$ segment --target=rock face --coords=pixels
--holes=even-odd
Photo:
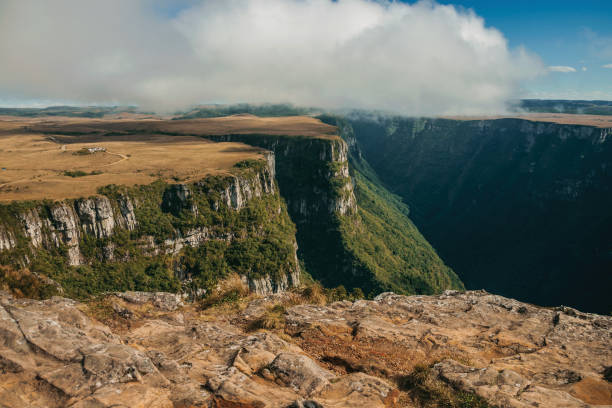
[[[3,369],[0,375],[0,396],[3,407],[124,407],[261,407],[314,406],[351,407],[355,403],[370,407],[390,406],[397,393],[391,383],[365,374],[338,375],[320,366],[299,348],[274,334],[263,332],[249,333],[227,322],[223,315],[208,321],[200,319],[192,308],[180,309],[180,302],[171,294],[124,293],[109,297],[114,311],[130,321],[130,329],[114,333],[108,328],[94,321],[82,312],[88,307],[62,297],[46,301],[18,300],[0,292],[0,357]]]
[[[99,239],[109,238],[113,235],[115,228],[123,228],[129,231],[135,230],[136,224],[136,219],[133,205],[129,197],[122,196],[113,202],[107,197],[102,196],[91,198],[57,203],[47,206],[43,205],[31,208],[16,215],[20,225],[17,233],[21,233],[29,242],[29,247],[35,252],[38,248],[66,247],[66,255],[69,265],[78,265],[84,262],[79,245],[82,235],[86,234]]]
[[[266,239],[263,224],[282,223],[288,217],[276,190],[274,154],[266,153],[264,162],[244,163],[230,176],[205,178],[190,184],[163,184],[158,191],[153,187],[143,194],[138,188],[111,191],[106,195],[52,203],[40,202],[27,204],[13,203],[0,208],[0,262],[20,267],[29,266],[40,252],[54,256],[56,265],[61,262],[56,258],[64,258],[69,266],[90,265],[100,261],[108,264],[121,262],[126,263],[138,257],[152,257],[172,256],[175,275],[182,279],[187,279],[181,260],[186,248],[198,248],[210,241],[218,241],[228,245],[237,239]],[[259,294],[276,293],[298,285],[300,272],[294,235],[274,236],[294,251],[288,256],[288,265],[282,265],[285,271],[269,270],[252,276],[245,274],[249,287]],[[260,203],[267,199],[274,201],[274,208],[266,208],[263,216],[247,218],[239,214],[255,201]],[[150,221],[151,215],[156,216],[157,222]]]
[[[248,181],[237,177],[233,179],[229,186],[222,191],[221,196],[222,202],[227,206],[236,210],[240,210],[245,206],[247,202],[251,200],[255,197],[260,197],[264,194],[273,194],[275,190],[274,176],[275,172],[274,168],[275,164],[274,154],[268,153],[266,156],[267,165],[261,173],[253,180]]]
[[[11,232],[6,230],[5,228],[0,227],[0,251],[7,249],[6,250],[13,248],[15,244],[14,238]]]
[[[292,136],[279,136],[255,134],[236,134],[234,135],[212,135],[204,137],[216,141],[226,141],[239,142],[268,149],[274,153],[270,157],[274,159],[275,172],[271,176],[276,175],[280,192],[287,204],[288,211],[297,228],[298,253],[315,277],[332,286],[340,284],[354,262],[353,256],[342,244],[338,226],[342,218],[353,219],[357,213],[357,204],[349,171],[348,158],[348,145],[339,137],[325,138],[304,138]],[[241,195],[229,191],[225,199],[234,205],[238,205]]]
[[[99,238],[107,238],[111,236],[115,227],[116,221],[112,206],[109,199],[105,197],[96,197],[92,199],[85,199],[76,201],[76,206],[83,230],[87,233],[91,234]],[[120,224],[127,225],[128,221],[124,218]]]
[[[474,392],[496,407],[582,407],[612,404],[612,385],[603,375],[612,364],[612,317],[582,313],[567,307],[552,309],[537,307],[481,291],[463,293],[448,291],[440,296],[400,296],[389,293],[381,294],[373,301],[339,302],[326,307],[305,305],[288,309],[287,324],[291,335],[301,339],[299,343],[308,353],[350,371],[361,371],[386,377],[408,375],[416,364],[434,364],[432,369],[439,379],[465,391]]]
[[[102,304],[86,305],[60,297],[45,301],[17,300],[0,291],[0,399],[3,407],[175,407],[415,407],[423,405],[405,380],[416,364],[427,364],[435,377],[458,391],[474,393],[495,407],[591,407],[612,405],[612,387],[609,376],[612,365],[612,318],[566,308],[544,309],[484,292],[448,292],[440,296],[400,296],[386,292],[372,301],[338,302],[326,306],[298,305],[286,309],[284,333],[247,331],[248,323],[272,305],[283,301],[287,295],[278,295],[252,301],[243,311],[203,313],[171,294],[134,292],[109,295]],[[112,329],[90,318],[91,313],[104,317]]]
[[[268,276],[257,278],[245,279],[245,283],[249,288],[249,290],[259,295],[267,295],[269,294],[283,292],[291,288],[299,286],[300,282],[300,274],[298,269],[296,271],[283,275],[278,279],[274,281]]]

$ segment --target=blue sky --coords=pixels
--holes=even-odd
[[[486,24],[501,31],[507,39],[511,47],[523,46],[541,57],[547,66],[569,66],[576,69],[576,72],[552,72],[546,76],[524,85],[526,96],[549,98],[583,98],[593,99],[599,96],[603,99],[612,99],[612,69],[602,67],[612,63],[612,0],[584,0],[580,1],[562,0],[471,0],[446,1],[441,0],[440,4],[450,4],[471,9],[477,14],[485,19]]]

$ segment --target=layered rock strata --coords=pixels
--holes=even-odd
[[[40,301],[15,299],[4,293],[0,294],[0,399],[5,407],[231,407],[416,407],[424,404],[406,380],[416,367],[426,365],[436,379],[456,391],[477,396],[494,407],[591,407],[612,405],[612,386],[610,382],[612,317],[583,313],[567,307],[542,308],[482,292],[448,292],[440,296],[400,296],[385,292],[372,301],[338,302],[326,306],[298,305],[286,309],[283,329],[275,331],[249,331],[249,322],[261,318],[273,305],[289,301],[288,295],[281,294],[253,300],[241,311],[216,310],[201,312],[172,294],[131,292],[106,297],[103,302],[87,305],[63,298]],[[103,325],[90,316],[98,316],[110,326]]]

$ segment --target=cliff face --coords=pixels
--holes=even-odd
[[[307,138],[291,136],[246,135],[206,136],[212,140],[241,142],[274,151],[280,193],[287,202],[289,213],[296,224],[300,259],[304,262],[307,271],[327,286],[343,285],[349,289],[360,288],[367,293],[391,290],[401,293],[438,293],[448,288],[461,289],[463,285],[453,271],[445,265],[407,217],[399,200],[394,198],[374,179],[365,180],[363,175],[366,164],[361,157],[351,130],[347,123],[333,120],[327,123],[337,126],[341,137],[325,138]]]
[[[133,204],[128,196],[121,196],[112,201],[107,197],[102,196],[44,205],[33,204],[31,208],[16,214],[16,218],[21,222],[21,230],[13,233],[23,235],[33,252],[40,248],[48,249],[55,248],[61,248],[65,249],[68,264],[72,266],[80,265],[85,261],[79,247],[80,239],[83,233],[102,240],[112,237],[115,228],[121,228],[132,232],[136,226]],[[28,258],[20,260],[27,264]],[[12,249],[16,244],[5,249]]]
[[[1,207],[2,213],[0,228],[0,254],[3,264],[42,267],[42,271],[60,280],[68,278],[62,270],[81,266],[104,270],[122,264],[122,268],[138,262],[150,268],[152,262],[160,262],[177,277],[190,282],[203,273],[204,266],[194,266],[197,249],[216,244],[221,252],[230,251],[246,242],[256,246],[272,238],[280,241],[278,270],[256,270],[247,264],[241,270],[252,289],[262,294],[275,292],[299,285],[299,268],[295,254],[296,246],[291,223],[275,186],[273,155],[269,154],[265,162],[241,163],[232,176],[223,177],[211,176],[193,184],[166,184],[129,188],[111,186],[95,197],[57,202],[39,202],[13,203]],[[245,264],[255,260],[246,256]],[[276,236],[274,228],[283,229]],[[218,273],[222,276],[225,270],[221,267]],[[163,279],[172,281],[171,276]]]
[[[354,220],[358,211],[348,167],[348,146],[339,138],[317,138],[293,136],[238,135],[206,136],[206,138],[217,141],[234,141],[265,148],[274,152],[276,172],[280,193],[287,203],[288,211],[297,228],[298,253],[308,272],[328,286],[345,285],[349,287],[363,287],[363,280],[352,278],[353,255],[344,247],[340,226],[343,219]]]
[[[348,166],[348,146],[340,138],[318,138],[294,136],[277,136],[250,134],[206,136],[206,138],[214,141],[239,142],[268,149],[275,153],[272,159],[276,161],[269,164],[277,169],[275,173],[293,219],[297,224],[321,221],[321,217],[328,218],[337,214],[342,215],[350,215],[356,208],[352,185],[350,181]]]
[[[354,138],[332,135],[332,126],[319,123],[328,133],[306,136],[294,135],[238,134],[203,136],[214,141],[239,142],[269,150],[264,170],[256,178],[234,177],[221,181],[214,178],[193,184],[153,185],[131,190],[116,187],[102,188],[101,197],[40,206],[32,213],[24,228],[31,230],[27,242],[11,253],[26,251],[20,256],[5,255],[4,259],[20,259],[22,265],[32,265],[51,275],[58,276],[57,255],[64,256],[72,267],[79,268],[81,273],[61,277],[68,281],[81,280],[80,285],[89,287],[87,274],[99,276],[100,262],[116,265],[111,275],[123,282],[121,288],[133,289],[126,276],[139,275],[139,289],[176,290],[177,281],[167,282],[168,287],[154,286],[153,282],[165,281],[168,268],[191,290],[199,292],[198,286],[209,287],[214,277],[235,269],[252,279],[248,286],[260,293],[281,290],[297,282],[297,268],[288,268],[283,265],[303,263],[307,272],[328,287],[343,285],[350,290],[359,288],[368,294],[391,290],[401,293],[438,293],[445,289],[464,287],[456,275],[445,265],[407,217],[401,203],[382,188],[377,180],[364,178],[362,172],[355,172],[357,164]],[[269,205],[263,213],[274,214],[272,201],[284,201],[287,207],[276,221],[262,220],[258,206]],[[174,121],[175,129],[164,129],[172,135],[186,135],[201,130]],[[262,236],[267,230],[247,227],[252,224],[264,225],[271,222],[283,241]],[[140,263],[136,271],[126,271],[118,264],[145,256],[156,262]],[[2,246],[7,246],[19,228],[5,228]],[[31,259],[28,247],[37,248],[39,240],[45,255]],[[287,249],[287,236],[292,234],[297,242],[297,261],[294,244]],[[234,214],[250,214],[255,220]],[[127,133],[143,131],[129,127]],[[350,155],[347,141],[353,145]],[[261,280],[267,274],[278,275]],[[9,208],[8,213],[20,213]],[[221,248],[215,242],[231,248]],[[104,130],[95,137],[102,137]]]
[[[517,119],[470,121],[394,118],[359,119],[352,121],[358,142],[366,158],[385,184],[411,206],[411,216],[427,238],[470,288],[485,288],[497,293],[540,304],[568,304],[589,310],[608,313],[612,308],[607,290],[612,284],[612,241],[608,232],[612,225],[609,210],[612,206],[612,130],[585,126],[535,122]]]

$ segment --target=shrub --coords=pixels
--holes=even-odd
[[[76,170],[72,171],[67,170],[62,173],[66,176],[75,178],[78,177],[82,177],[92,175],[98,175],[103,173],[100,171],[92,171],[88,173],[80,170]]]
[[[90,155],[94,153],[90,151],[86,148],[82,148],[72,153],[74,155]]]
[[[4,266],[0,266],[0,286],[3,290],[7,290],[16,297],[24,297],[36,299],[46,299],[60,294],[57,287],[45,281],[45,279],[32,273],[28,269],[17,270]]]
[[[442,407],[449,408],[490,408],[490,406],[485,400],[473,393],[458,390],[440,379],[434,374],[430,366],[422,365],[416,365],[411,373],[407,376],[399,378],[398,382],[399,388],[408,392],[413,399],[419,403],[419,406],[426,408]]]
[[[280,304],[278,304],[267,308],[266,312],[260,317],[252,321],[248,326],[248,330],[252,331],[261,329],[268,330],[274,330],[283,329],[285,324],[284,314],[287,312],[284,306]]]
[[[234,304],[249,295],[249,290],[237,274],[233,274],[219,283],[213,291],[200,302],[200,308],[205,309],[226,304]]]

